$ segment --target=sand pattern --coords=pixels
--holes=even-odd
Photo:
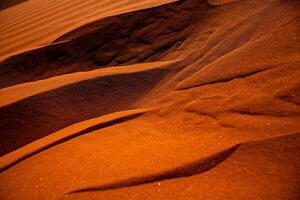
[[[203,199],[299,199],[300,165],[300,55],[300,12],[300,2],[295,0],[122,0],[113,2],[108,0],[29,0],[0,12],[0,199]]]

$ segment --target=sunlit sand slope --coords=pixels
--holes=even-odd
[[[165,199],[227,199],[269,199],[269,198],[281,200],[286,198],[293,199],[299,199],[299,194],[296,188],[298,184],[299,175],[300,160],[297,155],[300,149],[299,140],[299,134],[276,138],[260,141],[245,143],[198,163],[196,162],[173,169],[172,174],[168,171],[162,172],[159,177],[155,174],[143,177],[138,177],[108,184],[105,184],[92,187],[82,188],[66,195],[63,199],[96,199],[100,198],[107,199],[122,199],[122,197],[133,199],[156,199],[160,198]],[[208,171],[201,171],[206,169],[210,166],[210,162],[218,163],[218,156],[223,157],[222,162]],[[178,176],[183,178],[177,180]],[[181,191],[175,193],[173,191]]]
[[[5,10],[0,12],[0,60],[9,56],[16,54],[16,52],[23,51],[30,48],[50,43],[58,37],[67,32],[84,24],[104,17],[155,6],[173,1],[171,0],[119,0],[113,3],[109,0],[31,0]]]
[[[299,155],[300,151],[300,44],[300,3],[296,0],[248,0],[228,1],[222,0],[142,1],[124,0],[115,2],[107,1],[61,1],[33,0],[0,13],[8,16],[7,22],[1,21],[6,28],[2,29],[3,57],[8,57],[0,63],[0,199],[200,199],[299,199],[300,165]],[[28,50],[8,58],[9,53],[14,54],[26,46]]]

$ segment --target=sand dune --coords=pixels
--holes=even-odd
[[[58,39],[58,41],[69,41],[48,46],[24,53],[6,61],[0,64],[0,75],[1,73],[0,87],[5,87],[19,83],[37,80],[72,72],[96,69],[100,66],[112,66],[154,61],[158,60],[156,57],[164,53],[168,53],[169,49],[178,44],[191,33],[188,28],[191,24],[197,13],[209,5],[198,2],[195,7],[193,3],[189,2],[177,3],[149,10],[136,12],[110,18],[87,25]],[[173,17],[175,13],[183,14],[176,18]],[[162,23],[159,19],[163,17],[166,18]],[[41,69],[42,64],[47,70]],[[172,60],[178,58],[173,55]],[[182,24],[180,27],[176,24]],[[5,72],[5,76],[1,75]],[[147,32],[152,34],[145,34]]]
[[[162,77],[176,69],[174,61],[157,63],[142,64],[129,66],[108,68],[85,72],[64,75],[44,80],[14,86],[1,90],[2,104],[0,116],[6,119],[0,121],[1,139],[1,154],[7,153],[26,144],[67,126],[84,120],[117,111],[132,108],[135,102],[156,85]],[[23,112],[28,109],[32,112]],[[137,86],[136,82],[140,83]]]
[[[97,1],[93,0],[81,1],[72,1],[68,0],[51,2],[53,1],[31,0],[20,5],[3,11],[0,14],[0,30],[1,34],[0,39],[0,61],[14,54],[15,51],[50,43],[58,37],[67,32],[78,27],[83,24],[93,21],[97,19],[113,15],[158,5],[170,2],[170,0],[146,0],[142,1],[132,0],[125,0],[119,1],[113,4],[109,1],[105,0]]]
[[[163,171],[157,174],[152,174],[147,176],[141,177],[136,177],[125,180],[122,181],[96,187],[92,187],[80,189],[73,191],[67,194],[72,194],[90,192],[103,191],[119,189],[129,187],[141,185],[155,182],[164,181],[170,179],[185,177],[196,175],[204,172],[214,167],[222,162],[232,154],[236,150],[237,146],[233,147],[217,153],[201,160],[190,163],[180,166],[174,168],[169,170]]]
[[[179,1],[165,0],[125,0],[113,2],[106,0],[70,1],[31,0],[0,12],[0,106],[0,199],[223,199],[299,199],[300,105],[299,0],[183,0]]]
[[[6,156],[1,157],[0,162],[0,170],[1,172],[32,156],[40,152],[71,139],[78,136],[91,132],[91,131],[103,128],[119,123],[126,121],[141,115],[150,110],[148,109],[137,109],[135,110],[131,110],[120,112],[118,112],[102,116],[98,118],[88,120],[72,125],[41,139],[34,142],[15,151],[11,153]]]
[[[6,9],[13,6],[26,1],[27,0],[2,0],[0,3],[0,10]]]
[[[199,198],[212,199],[221,199],[228,198],[239,199],[244,198],[257,199],[267,199],[271,197],[273,199],[284,199],[288,196],[291,199],[296,199],[300,197],[294,187],[298,184],[300,159],[296,158],[299,151],[299,134],[260,141],[241,144],[220,164],[205,173],[196,173],[193,177],[189,174],[198,170],[192,169],[186,170],[186,176],[178,181],[172,177],[168,177],[167,181],[159,180],[154,180],[147,184],[142,184],[136,187],[128,185],[123,188],[112,188],[104,189],[101,187],[82,190],[68,194],[63,199],[90,199],[105,198],[121,199],[120,197],[125,196],[132,199],[151,199],[155,198],[174,199],[195,199]],[[185,168],[183,168],[176,175],[184,174]],[[171,192],[175,190],[180,191],[175,195]],[[288,179],[290,181],[288,185],[285,184]],[[263,173],[264,179],[261,178]],[[294,195],[289,195],[294,192]],[[272,181],[272,184],[268,184]]]
[[[173,67],[173,69],[177,69],[173,66],[176,66],[176,61],[164,61],[166,62],[149,63],[130,65],[132,66],[112,67],[106,68],[88,71],[86,72],[80,72],[58,76],[53,77],[48,79],[41,80],[33,82],[29,82],[2,89],[0,89],[0,96],[1,98],[0,103],[0,107],[8,106],[9,105],[30,97],[33,96],[63,87],[85,81],[99,78],[104,77],[111,77],[113,80],[113,76],[117,76],[129,74],[135,74],[155,70],[163,69],[167,70],[167,69],[171,64]]]

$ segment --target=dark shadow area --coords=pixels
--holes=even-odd
[[[27,0],[1,0],[0,3],[0,11],[16,5],[22,3],[26,1],[29,1]]]
[[[157,7],[106,18],[84,26],[64,35],[55,42],[60,42],[42,48],[26,52],[15,56],[0,63],[0,88],[2,88],[26,82],[43,79],[59,75],[81,71],[86,71],[108,66],[114,66],[146,62],[157,61],[157,56],[165,53],[170,49],[183,41],[194,31],[192,31],[197,25],[197,20],[202,17],[200,13],[204,13],[208,10],[209,4],[204,0],[185,0]]]
[[[155,86],[157,82],[163,78],[169,71],[161,69],[155,69],[150,71],[135,73],[102,77],[70,85],[27,98],[23,100],[4,107],[0,108],[0,156],[12,151],[70,125],[81,121],[101,116],[102,115],[118,111],[130,109],[133,104]]]

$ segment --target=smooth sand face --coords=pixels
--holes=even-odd
[[[113,3],[109,1],[32,0],[0,12],[0,52],[2,60],[20,52],[24,52],[0,62],[0,199],[227,199],[299,199],[300,163],[300,108],[299,5],[297,0],[226,1],[185,0],[177,2],[158,0],[124,0]]]

